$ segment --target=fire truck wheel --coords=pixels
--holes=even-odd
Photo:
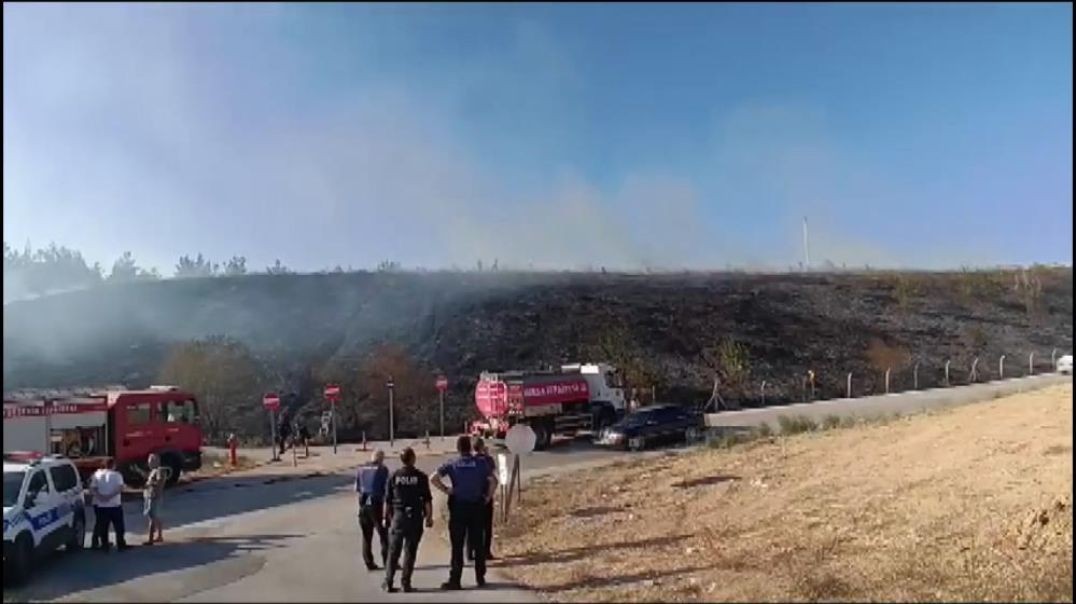
[[[162,460],[162,466],[167,467],[170,471],[168,472],[167,485],[172,486],[178,482],[182,469],[182,465],[180,460],[175,454],[166,454]]]
[[[531,427],[535,435],[535,450],[544,450],[547,446],[548,429],[544,423],[539,421],[532,424]]]
[[[610,408],[604,407],[598,411],[594,432],[598,433],[602,430],[611,426],[616,420],[615,412]]]
[[[143,467],[137,462],[132,461],[122,466],[119,470],[123,477],[126,485],[137,488],[144,486],[146,477],[148,473],[148,469]]]

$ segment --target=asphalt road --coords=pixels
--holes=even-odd
[[[534,601],[534,596],[496,575],[496,562],[491,568],[488,588],[443,593],[436,589],[447,577],[448,550],[441,517],[424,538],[413,583],[421,590],[413,594],[384,594],[379,588],[383,575],[366,571],[362,564],[353,487],[354,468],[367,459],[370,453],[356,451],[355,445],[343,445],[335,456],[329,447],[315,448],[316,458],[300,461],[300,468],[290,468],[290,453],[280,465],[187,484],[168,491],[165,501],[166,543],[109,554],[87,551],[74,554],[58,553],[40,564],[26,587],[4,590],[4,601],[49,600],[82,601],[467,601]],[[993,399],[1003,394],[1071,381],[1070,376],[1047,375],[950,389],[714,414],[708,418],[717,429],[749,426],[776,421],[780,415],[877,415]],[[581,440],[556,442],[550,450],[526,456],[522,466],[525,477],[560,472],[638,455],[599,449]],[[142,543],[145,528],[138,500],[124,504],[130,542]],[[419,466],[430,472],[449,456],[439,453],[452,445],[450,439],[419,457]],[[369,444],[388,450],[390,469],[399,466],[386,442]],[[470,569],[464,569],[464,587],[474,585]],[[510,564],[525,564],[527,560],[505,560]],[[269,456],[267,450],[250,454]],[[644,455],[663,455],[661,450]],[[412,443],[400,441],[396,448]]]
[[[423,539],[413,583],[419,592],[386,594],[379,589],[383,574],[366,572],[361,559],[361,542],[353,490],[354,468],[369,457],[348,444],[334,457],[330,448],[318,448],[321,471],[290,468],[290,452],[282,466],[200,481],[168,490],[165,501],[166,543],[135,547],[125,552],[104,554],[87,550],[72,555],[60,552],[41,562],[25,587],[4,590],[4,601],[50,600],[69,601],[412,601],[521,602],[534,601],[533,595],[499,578],[493,566],[485,589],[473,589],[473,570],[465,568],[462,592],[439,592],[438,585],[447,579],[449,554],[441,517]],[[584,442],[559,442],[551,451],[536,453],[523,462],[524,475],[611,459],[625,454],[597,449]],[[145,530],[139,500],[124,504],[129,543],[141,544]],[[430,472],[448,456],[432,454],[419,457],[419,466]],[[393,470],[400,464],[390,455],[387,463]]]
[[[1010,394],[1040,388],[1054,384],[1071,383],[1072,375],[1043,374],[1034,376],[985,383],[848,399],[840,399],[737,411],[727,411],[706,415],[707,426],[717,429],[737,429],[767,424],[777,429],[780,416],[794,417],[801,416],[819,421],[827,416],[834,415],[839,417],[854,416],[868,418],[897,413],[903,414],[989,400]]]

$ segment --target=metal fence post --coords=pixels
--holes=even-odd
[[[887,368],[885,375],[885,392],[887,395],[890,391],[890,378],[891,368]]]
[[[1000,355],[999,364],[999,380],[1003,379],[1004,373],[1004,362],[1006,355]]]
[[[765,390],[767,383],[765,380],[763,380],[761,386],[760,392],[761,396],[761,402],[762,406],[765,406]]]
[[[918,376],[919,362],[914,364],[913,373],[913,389],[918,391]]]
[[[969,383],[974,383],[977,379],[977,365],[979,361],[979,357],[975,357],[973,361],[969,376]]]
[[[1052,369],[1056,368],[1056,354],[1058,349],[1054,348],[1051,354],[1051,367]]]
[[[945,363],[944,373],[945,375],[945,385],[946,387],[950,386],[950,364],[951,362],[948,358]]]
[[[1034,352],[1029,353],[1029,366],[1028,375],[1033,375],[1034,373]]]
[[[847,374],[846,384],[847,382],[847,398],[852,398],[852,371]]]

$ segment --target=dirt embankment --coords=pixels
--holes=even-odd
[[[933,601],[1072,601],[1072,385],[1063,385],[940,413],[744,445],[728,450],[706,450],[673,459],[621,464],[537,482],[525,494],[526,504],[498,536],[502,570],[557,601],[815,601],[820,600]]]

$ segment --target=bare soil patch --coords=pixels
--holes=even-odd
[[[679,457],[624,463],[536,481],[524,494],[524,504],[498,533],[499,569],[556,601],[851,601],[1072,601],[1072,385],[1068,384],[937,413],[905,417],[877,425],[865,425],[753,442],[723,450],[704,450]]]

